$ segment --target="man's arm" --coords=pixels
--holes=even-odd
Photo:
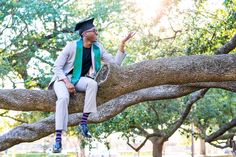
[[[58,81],[63,81],[65,84],[69,92],[70,93],[76,94],[74,93],[76,93],[74,85],[71,83],[65,74],[63,70],[63,68],[65,65],[69,56],[69,52],[71,48],[71,45],[68,43],[64,48],[62,52],[60,54],[56,60],[54,64],[54,68],[53,70],[58,79]]]
[[[111,63],[115,63],[119,65],[121,65],[122,62],[126,55],[125,48],[126,43],[129,39],[133,37],[135,33],[131,33],[133,32],[130,33],[122,40],[117,53],[115,57],[115,58],[110,54],[105,51],[103,47],[102,48],[103,53],[102,54],[102,58],[104,61],[105,62]]]
[[[70,93],[75,95],[76,93],[75,87],[70,81],[67,77],[62,80],[65,84],[69,92]]]
[[[66,78],[67,78],[63,70],[64,67],[66,63],[69,56],[70,45],[68,43],[63,49],[62,51],[57,58],[54,64],[54,66],[53,71],[55,75],[56,75],[58,80],[62,80]]]
[[[124,50],[126,42],[134,36],[136,34],[134,32],[130,32],[121,42],[120,46],[119,47],[119,51],[124,53],[125,52],[125,48]]]

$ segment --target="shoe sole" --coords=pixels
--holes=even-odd
[[[58,150],[54,150],[51,152],[56,153],[61,153],[62,149],[62,148]]]
[[[61,151],[53,151],[53,153],[61,153]]]

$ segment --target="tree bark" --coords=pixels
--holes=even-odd
[[[192,83],[190,87],[186,86],[174,85],[167,85],[145,89],[144,89],[130,93],[109,101],[98,107],[98,114],[92,114],[89,118],[89,123],[98,123],[109,119],[122,112],[125,108],[143,101],[175,98],[186,95],[193,92],[197,90],[196,84],[194,88]],[[43,137],[47,136],[55,131],[54,126],[55,126],[54,119],[54,115],[35,123],[31,124],[24,124],[17,127],[13,129],[4,135],[0,136],[0,152],[15,145],[16,144],[24,142],[31,142],[39,139]],[[74,126],[79,124],[81,118],[81,114],[75,114],[69,114],[69,126]],[[215,87],[220,83],[210,83]],[[229,82],[229,84],[225,83],[225,88],[233,82]],[[234,90],[231,87],[230,90]]]
[[[165,141],[164,138],[154,137],[150,139],[153,145],[153,157],[162,157],[163,146]]]
[[[204,157],[206,154],[206,149],[205,140],[201,138],[199,139],[200,141],[200,155],[202,155]]]
[[[112,64],[103,66],[97,78],[99,85],[99,89],[97,99],[97,105],[99,106],[104,103],[115,98],[129,93],[135,91],[146,88],[168,84],[171,85],[191,83],[202,82],[211,82],[234,81],[236,80],[236,54],[232,54],[228,55],[204,56],[201,55],[197,56],[190,56],[167,58],[163,58],[155,60],[146,61],[125,67],[119,67]],[[56,96],[54,91],[15,89],[6,90],[0,90],[0,108],[3,109],[25,111],[40,111],[55,112],[55,107]],[[77,96],[71,96],[69,108],[69,112],[72,113],[81,112],[83,109],[84,94],[77,94]]]
[[[236,141],[234,139],[232,142],[232,151],[233,157],[236,157]]]
[[[234,127],[235,125],[236,127],[236,117],[229,122],[221,127],[220,128],[220,129],[210,135],[205,137],[205,141],[209,143],[213,141],[222,135],[228,130]]]
[[[97,77],[97,81],[99,82],[98,103],[98,113],[90,116],[89,121],[95,123],[101,122],[107,120],[121,112],[127,107],[138,103],[144,101],[169,98],[174,98],[188,94],[199,89],[196,84],[199,82],[210,82],[215,86],[217,86],[217,82],[224,81],[236,80],[236,54],[230,55],[204,56],[193,56],[170,58],[166,58],[138,63],[124,68],[118,67],[114,65],[105,65]],[[15,90],[0,90],[0,108],[7,109],[25,111],[54,111],[56,98],[54,91],[30,90],[17,89]],[[4,150],[16,144],[24,142],[32,142],[48,135],[54,132],[54,116],[49,117],[33,124],[24,124],[13,129],[0,137],[0,151]],[[69,109],[70,113],[81,112],[83,108],[83,104],[84,94],[78,94],[77,96],[71,97]],[[71,114],[69,117],[69,126],[78,125],[82,114]],[[186,83],[191,83],[191,86],[170,85],[170,84],[185,84]],[[169,84],[165,86],[153,87],[164,84]],[[216,81],[215,83],[211,81]]]

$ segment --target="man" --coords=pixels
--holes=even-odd
[[[87,19],[76,24],[75,31],[79,31],[80,39],[76,41],[69,42],[65,47],[56,60],[54,66],[54,75],[50,84],[49,85],[49,89],[53,88],[57,96],[56,107],[55,123],[56,131],[56,139],[53,148],[53,153],[60,153],[62,149],[61,138],[62,131],[67,131],[68,115],[68,106],[69,102],[70,94],[75,95],[77,91],[80,92],[85,92],[85,98],[84,105],[83,114],[79,128],[83,136],[90,138],[91,136],[88,130],[87,121],[89,114],[93,112],[97,112],[96,99],[97,92],[98,88],[97,83],[94,79],[97,73],[101,67],[101,59],[105,62],[114,63],[120,65],[126,54],[124,48],[126,43],[129,39],[133,37],[134,33],[129,33],[122,41],[119,47],[119,49],[115,58],[110,54],[105,51],[101,44],[97,41],[97,37],[98,33],[93,23],[94,18],[90,18],[92,19]]]

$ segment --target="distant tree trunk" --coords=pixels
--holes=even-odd
[[[200,155],[204,157],[205,155],[206,157],[206,150],[205,139],[199,138],[200,144]],[[197,124],[195,127],[197,132],[204,135],[207,133],[205,131],[204,133],[202,128],[202,131],[199,126]]]
[[[232,141],[232,151],[233,157],[236,157],[236,141],[234,141],[236,140]]]
[[[85,157],[85,151],[83,147],[82,149],[79,150],[81,150],[80,153],[80,157]]]
[[[153,145],[153,157],[162,157],[163,146],[165,141],[163,138],[155,137],[154,137],[150,139]]]
[[[205,140],[200,138],[200,155],[205,156],[206,155],[206,151]]]
[[[77,140],[78,138],[79,152],[76,154],[80,157],[85,157],[85,153],[84,146],[83,146],[81,138],[78,136]]]

